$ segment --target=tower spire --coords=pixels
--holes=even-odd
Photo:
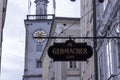
[[[31,12],[31,4],[32,4],[31,0],[28,0],[28,12],[29,16]]]
[[[53,7],[54,11],[53,9],[55,15],[56,13],[56,0],[53,0]]]
[[[35,0],[36,6],[36,15],[40,15],[47,14],[47,8],[48,0]]]

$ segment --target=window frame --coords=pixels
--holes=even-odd
[[[78,69],[78,63],[75,61],[69,61],[68,64],[68,69]]]
[[[99,62],[100,66],[99,64],[100,68],[99,71],[100,69],[100,80],[103,80],[104,78],[104,74],[103,67],[104,69],[103,65],[104,67],[103,58],[103,51],[102,50],[100,57],[99,58]]]
[[[117,39],[117,46],[118,58],[118,66],[120,69],[120,39]]]
[[[43,50],[43,45],[41,44],[37,44],[36,47],[36,52],[42,52]]]
[[[42,61],[38,60],[36,60],[36,68],[42,68]]]
[[[106,52],[107,64],[107,73],[108,79],[113,73],[113,67],[112,54],[112,40],[110,39],[111,40],[107,40],[106,48]]]

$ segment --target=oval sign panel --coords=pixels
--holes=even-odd
[[[76,43],[72,40],[68,40],[64,43],[54,43],[54,45],[50,46],[48,50],[48,56],[54,60],[55,61],[85,61],[89,58],[92,57],[93,53],[92,47],[88,45],[86,44],[88,43]]]

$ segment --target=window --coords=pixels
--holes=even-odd
[[[119,8],[116,16],[116,21],[117,19],[115,26],[116,26],[116,30],[115,30],[117,34],[117,37],[120,37],[120,10]],[[117,48],[118,60],[118,66],[120,69],[120,39],[117,39]]]
[[[77,62],[74,61],[70,61],[69,64],[69,68],[72,69],[76,69],[77,67]]]
[[[120,23],[118,23],[116,29],[116,34],[117,32],[119,36],[120,30]]]
[[[107,74],[109,78],[113,72],[113,66],[112,68],[113,65],[112,60],[112,56],[111,43],[113,41],[109,40],[108,41],[106,46],[107,54]]]
[[[104,80],[103,77],[104,77],[103,74],[104,76],[103,71],[103,60],[102,56],[103,52],[102,52],[99,58],[99,64],[100,70],[99,68],[100,72],[100,80]]]
[[[120,67],[120,39],[117,39],[117,47],[118,51],[117,49],[118,53],[118,59],[119,69]],[[119,38],[120,36],[120,23],[119,25],[118,23],[117,28],[116,30],[118,34],[117,35]]]
[[[36,62],[36,67],[38,68],[42,68],[42,62],[38,60]]]
[[[117,44],[118,48],[117,47],[118,51],[117,49],[118,52],[118,57],[119,67],[120,69],[120,39],[118,39],[118,46]]]
[[[44,13],[42,12],[42,8],[40,8],[40,14]]]
[[[117,20],[115,25],[116,27],[116,31],[118,34],[118,38],[120,34],[120,10],[119,8],[116,16],[116,20]]]
[[[40,52],[44,49],[42,48],[43,46],[43,45],[37,45],[36,47],[36,51],[39,52]]]

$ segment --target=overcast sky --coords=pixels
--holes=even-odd
[[[8,0],[7,12],[6,16],[6,20],[4,28],[3,38],[2,61],[2,67],[0,80],[22,80],[23,73],[24,67],[24,63],[25,41],[25,33],[24,18],[25,20],[27,13],[28,15],[28,0]],[[79,1],[81,0],[77,0],[77,1],[73,3],[69,1],[71,0],[55,0],[57,1],[56,6],[56,14],[57,16],[70,17],[79,17],[80,12],[79,11]],[[52,3],[51,2],[53,0],[49,0],[50,2],[48,5],[48,13],[52,13],[53,10],[51,6]],[[31,14],[34,14],[35,6],[35,5],[32,0],[32,5]]]

